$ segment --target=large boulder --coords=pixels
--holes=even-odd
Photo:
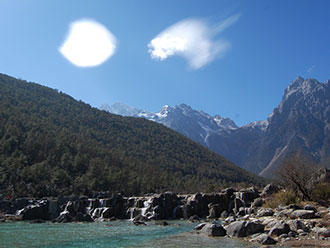
[[[107,209],[106,207],[102,213],[102,218],[108,218],[106,219],[110,218],[109,219],[113,217],[114,217],[114,213],[112,207],[107,207]]]
[[[226,227],[227,233],[227,235],[232,236],[240,237],[244,237],[257,233],[263,232],[264,230],[264,225],[258,222],[252,221],[236,221],[231,223]]]
[[[225,210],[222,204],[214,204],[210,203],[209,206],[209,215],[206,217],[209,218],[213,219],[221,217],[221,213]]]
[[[226,234],[226,230],[220,224],[216,223],[207,223],[201,228],[201,232],[207,235],[212,237],[221,236],[225,236]]]
[[[236,193],[238,197],[239,198],[247,205],[251,204],[254,200],[254,199],[259,198],[259,193],[254,187],[250,187],[252,188],[243,189]]]
[[[296,219],[300,218],[301,219],[310,219],[315,218],[315,212],[312,210],[296,210],[294,211],[290,214],[290,216],[291,218]]]
[[[20,215],[22,218],[22,220],[37,220],[35,219],[44,220],[49,220],[48,203],[49,205],[48,201],[44,200],[43,200],[30,205],[17,212],[17,215]]]
[[[290,226],[286,223],[282,221],[278,222],[270,229],[269,234],[271,236],[279,236],[283,234],[287,234],[291,231]]]
[[[312,230],[313,233],[318,237],[326,237],[324,238],[330,237],[330,229],[317,227],[314,227]]]
[[[270,208],[260,208],[257,213],[257,217],[272,216],[274,215],[274,211]]]
[[[273,194],[278,192],[280,189],[277,185],[273,184],[268,184],[263,190],[261,194],[261,197],[268,197]]]
[[[309,229],[302,221],[298,220],[294,220],[292,224],[294,228],[298,231],[299,230],[304,230],[302,231],[307,232],[311,231]]]
[[[306,204],[304,207],[304,210],[310,210],[316,212],[317,212],[317,208],[314,206],[310,204]]]
[[[277,243],[277,241],[273,239],[273,238],[268,235],[264,233],[262,234],[261,234],[251,240],[257,242],[263,245],[272,245]]]

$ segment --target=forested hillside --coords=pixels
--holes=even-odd
[[[16,79],[0,73],[0,189],[2,195],[25,196],[44,196],[64,194],[85,194],[89,195],[94,191],[122,192],[126,194],[136,195],[149,192],[158,192],[168,190],[179,192],[211,191],[223,186],[227,186],[233,183],[250,184],[263,184],[263,179],[238,168],[230,162],[200,145],[162,125],[144,119],[128,117],[123,117],[98,110],[61,92],[36,84]]]

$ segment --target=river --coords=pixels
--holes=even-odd
[[[226,237],[216,238],[210,238],[205,236],[192,233],[191,231],[196,224],[193,224],[182,221],[169,222],[170,226],[161,226],[156,222],[152,222],[147,226],[135,226],[129,221],[116,221],[112,222],[76,223],[50,223],[32,224],[24,222],[0,223],[0,247],[3,248],[67,248],[110,248],[114,247],[118,248],[123,247],[178,247],[183,248],[187,247],[191,248],[196,247],[259,247],[259,245],[254,244],[235,239],[231,239]]]

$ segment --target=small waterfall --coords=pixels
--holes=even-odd
[[[177,205],[173,210],[171,218],[173,219],[177,219],[177,210],[180,206],[181,205]]]
[[[135,207],[132,207],[128,209],[127,212],[127,216],[129,216],[129,219],[132,220],[138,215],[141,213],[141,210]]]
[[[152,202],[152,198],[147,199],[149,200],[144,201],[144,206],[145,207],[141,208],[141,214],[142,216],[146,216],[147,213],[151,206]]]
[[[104,210],[104,208],[95,208],[95,209],[92,214],[92,217],[95,218],[101,218],[102,214]]]
[[[93,210],[93,201],[95,200],[91,199],[88,199],[88,205],[85,209],[85,213],[91,215],[91,211]]]

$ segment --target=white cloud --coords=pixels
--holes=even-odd
[[[59,49],[62,55],[68,59],[72,63],[77,66],[84,67],[88,67],[97,66],[103,63],[108,59],[115,53],[117,41],[115,36],[103,25],[93,20],[89,19],[81,19],[70,24],[70,28],[66,39]]]
[[[317,65],[314,65],[310,66],[307,70],[308,73],[312,73],[314,70],[316,66]]]
[[[150,56],[154,59],[164,60],[171,56],[177,55],[183,57],[187,60],[190,67],[194,69],[198,69],[213,61],[216,57],[223,57],[225,53],[230,47],[230,42],[223,40],[214,40],[214,37],[222,32],[237,21],[239,19],[239,15],[234,15],[215,26],[211,27],[204,21],[199,19],[189,19],[181,21],[171,26],[156,36],[148,45]]]

